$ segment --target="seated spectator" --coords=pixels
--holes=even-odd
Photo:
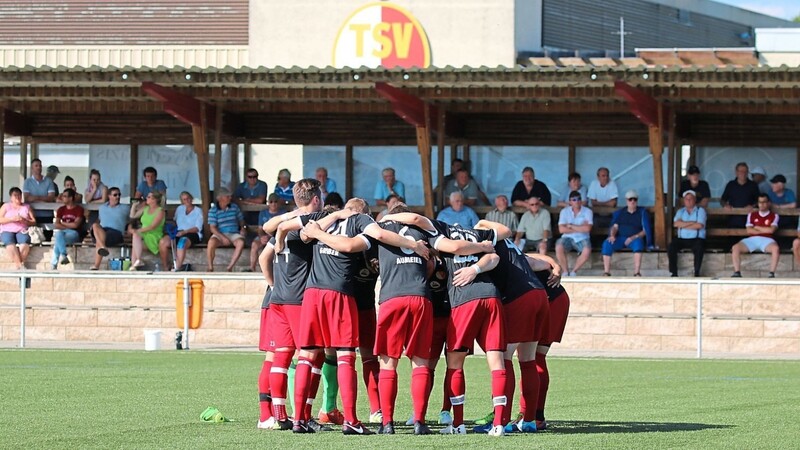
[[[748,164],[741,162],[736,165],[736,178],[728,182],[721,197],[720,202],[723,207],[727,209],[738,208],[751,208],[756,204],[759,193],[759,188],[757,184],[748,178],[749,171]],[[745,227],[746,216],[730,216],[728,220],[728,226],[734,228]]]
[[[515,236],[515,244],[525,252],[537,252],[541,254],[546,254],[548,246],[548,241],[552,233],[551,224],[551,217],[549,211],[543,207],[542,201],[537,197],[532,197],[527,200],[528,210],[522,215]]]
[[[609,236],[603,243],[602,250],[604,269],[604,276],[610,276],[611,257],[614,251],[629,247],[634,253],[634,276],[641,276],[640,270],[642,257],[642,253],[646,248],[651,239],[651,230],[649,217],[646,208],[638,206],[638,194],[633,190],[629,190],[625,195],[628,207],[618,210],[613,214]]]
[[[324,202],[328,195],[332,193],[337,193],[337,187],[336,182],[332,179],[328,178],[328,170],[324,167],[318,167],[315,172],[315,177],[320,183],[320,188],[322,196],[321,200]]]
[[[17,271],[25,268],[24,264],[30,252],[30,237],[27,233],[28,227],[36,224],[32,208],[29,205],[22,202],[22,191],[16,187],[12,187],[9,191],[10,201],[0,206],[0,231],[2,238],[2,242],[5,247],[7,254],[14,264]]]
[[[329,206],[338,211],[344,209],[345,202],[339,193],[333,192],[328,195],[323,203],[324,208],[325,207]],[[399,200],[402,201],[402,199]]]
[[[771,187],[767,194],[774,209],[793,209],[797,206],[795,193],[790,189],[785,189],[786,180],[785,176],[781,174],[776,174],[770,181]]]
[[[700,179],[701,172],[697,165],[688,166],[686,179],[682,180],[680,185],[679,194],[682,202],[683,195],[686,191],[690,190],[695,191],[696,205],[703,208],[707,208],[711,197],[710,188],[706,181]]]
[[[769,193],[771,189],[770,181],[767,181],[767,173],[761,166],[757,166],[750,171],[750,175],[752,179],[758,186],[760,193]]]
[[[148,194],[152,192],[158,192],[163,206],[166,202],[167,194],[167,187],[164,181],[157,179],[157,170],[153,167],[146,167],[143,171],[144,180],[143,180],[137,185],[135,195],[134,193],[134,198],[139,199],[145,199]]]
[[[600,167],[596,172],[597,179],[593,181],[588,188],[587,195],[591,206],[595,207],[600,206],[608,206],[617,207],[618,189],[616,183],[610,177],[610,172],[608,168],[604,167]]]
[[[108,202],[108,197],[109,191],[106,185],[102,181],[100,172],[96,169],[91,169],[90,175],[85,192],[86,204],[94,203],[103,204]]]
[[[259,213],[258,222],[258,237],[251,242],[249,271],[256,271],[256,265],[258,261],[258,257],[261,251],[269,241],[271,237],[263,229],[264,224],[274,217],[284,213],[285,211],[282,207],[282,203],[277,194],[271,193],[267,201],[268,209],[263,210]]]
[[[562,189],[557,202],[557,205],[563,207],[571,206],[569,200],[573,191],[576,191],[580,193],[581,201],[584,207],[588,204],[587,191],[586,186],[582,185],[580,172],[572,172],[568,178],[568,184]]]
[[[474,211],[469,207],[464,205],[463,200],[463,195],[459,190],[450,194],[450,206],[444,209],[438,214],[437,219],[451,225],[457,224],[465,228],[473,228],[479,221],[478,217]]]
[[[60,196],[64,204],[56,212],[56,219],[54,223],[54,229],[53,238],[54,242],[53,249],[53,255],[51,259],[51,269],[55,270],[59,261],[62,265],[70,263],[65,246],[78,242],[83,236],[84,209],[75,202],[75,190],[66,188]]]
[[[395,178],[395,170],[390,167],[382,169],[382,180],[377,182],[374,191],[374,196],[377,205],[386,205],[386,199],[391,195],[396,195],[405,199],[405,188],[403,183]]]
[[[25,203],[46,202],[56,202],[57,198],[57,193],[55,185],[51,178],[45,177],[42,173],[42,161],[38,158],[31,161],[31,176],[27,178],[24,182],[22,190]],[[49,210],[43,210],[39,211],[34,211],[36,222],[46,228],[45,234],[48,238],[52,236],[53,220],[53,211]]]
[[[164,227],[166,220],[166,215],[161,205],[163,200],[161,192],[154,190],[147,194],[144,201],[140,201],[130,209],[130,219],[140,219],[141,228],[136,229],[129,225],[129,232],[132,236],[132,248],[131,257],[132,263],[129,270],[135,271],[144,266],[144,264],[141,260],[145,246],[153,255],[159,254],[159,243],[164,235]]]
[[[446,186],[454,180],[457,173],[461,168],[466,168],[463,160],[459,158],[451,160],[451,169],[449,174],[444,176],[442,180],[442,186]],[[439,188],[437,185],[437,191]]]
[[[217,193],[217,201],[212,207],[208,214],[208,222],[211,233],[207,247],[207,271],[213,272],[216,249],[220,247],[234,247],[232,258],[226,268],[228,272],[232,271],[244,248],[246,228],[243,215],[241,211],[236,204],[231,203],[231,193],[227,188],[221,187]],[[290,174],[284,177],[289,179]]]
[[[677,231],[677,237],[670,242],[668,249],[669,270],[672,277],[678,277],[678,251],[685,248],[691,248],[694,258],[694,276],[699,278],[704,252],[706,232],[707,215],[705,209],[697,205],[696,194],[693,190],[687,190],[682,193],[684,206],[676,212],[673,222],[673,226]]]
[[[99,270],[102,258],[109,255],[108,247],[112,247],[120,245],[124,242],[124,233],[126,232],[130,211],[130,205],[124,205],[120,203],[121,193],[120,188],[114,187],[107,190],[108,202],[100,206],[98,213],[99,221],[94,222],[91,229],[94,241],[97,249],[94,264],[89,270]]]
[[[516,232],[519,226],[519,221],[515,212],[509,209],[509,202],[507,197],[501,194],[496,197],[494,201],[495,209],[486,214],[485,219],[493,222],[500,223],[509,228],[512,232]]]
[[[484,205],[488,205],[488,199],[485,194],[481,191],[477,182],[472,178],[467,170],[462,168],[456,174],[455,179],[447,184],[444,191],[445,198],[449,200],[449,194],[456,191],[461,191],[464,198],[464,204],[469,206]]]
[[[797,228],[797,238],[793,239],[792,248],[794,258],[795,266],[800,268],[800,223]]]
[[[743,239],[732,247],[732,258],[734,269],[733,278],[741,278],[741,253],[752,253],[758,251],[764,253],[770,253],[771,257],[770,269],[768,278],[775,278],[775,272],[779,260],[780,250],[778,245],[773,238],[773,234],[778,227],[779,215],[770,210],[771,205],[767,194],[759,194],[757,200],[758,210],[749,213],[747,217],[746,228],[749,237]]]
[[[57,177],[60,173],[60,171],[58,167],[54,165],[49,165],[46,170],[46,177],[53,181],[53,184],[55,188],[55,192],[57,199],[60,195],[59,188],[55,181]]]
[[[233,196],[235,202],[241,209],[245,204],[252,205],[262,205],[267,201],[268,187],[265,182],[258,179],[259,174],[256,169],[250,168],[246,173],[246,180],[238,185],[235,190]],[[258,218],[260,211],[244,211],[245,222],[249,225],[258,225]]]
[[[528,207],[528,200],[534,197],[538,198],[541,202],[547,206],[551,206],[551,193],[548,187],[542,182],[536,179],[533,167],[525,167],[522,172],[522,180],[518,181],[513,189],[511,197],[512,205],[522,207]]]
[[[79,204],[83,203],[83,195],[78,193],[76,188],[74,179],[70,176],[65,176],[64,181],[64,190],[69,189],[73,190],[75,192],[74,197],[74,203]],[[59,196],[56,202],[64,203],[65,196]]]
[[[574,190],[569,193],[570,207],[564,208],[560,211],[558,223],[559,232],[563,235],[556,242],[556,254],[559,263],[569,276],[576,276],[581,267],[588,261],[591,255],[591,248],[590,233],[593,226],[593,211],[584,205],[582,195],[578,190]],[[573,268],[570,271],[566,253],[573,250],[578,253],[578,257]]]
[[[404,203],[404,199],[396,194],[391,194],[386,198],[385,203],[386,207],[376,216],[376,221],[380,221],[384,216],[388,215],[390,210],[394,208],[398,203]],[[343,203],[338,209],[343,209]]]
[[[187,191],[183,191],[180,195],[180,200],[181,204],[176,208],[174,218],[177,230],[175,237],[176,243],[176,258],[174,271],[181,271],[185,269],[184,264],[187,249],[202,242],[203,232],[203,225],[204,221],[202,209],[193,204],[194,197]],[[172,252],[172,240],[169,235],[164,235],[159,242],[159,253],[161,257],[162,266],[166,271],[169,267],[167,256]]]
[[[294,183],[291,179],[291,172],[287,169],[280,169],[277,179],[277,183],[274,189],[274,193],[278,195],[285,205],[293,204],[294,200],[293,195],[293,189]]]

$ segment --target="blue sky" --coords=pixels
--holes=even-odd
[[[765,14],[791,20],[800,14],[800,2],[797,0],[714,0],[716,1]]]

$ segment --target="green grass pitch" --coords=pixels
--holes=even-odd
[[[409,427],[399,426],[397,436],[342,436],[339,432],[298,436],[283,432],[257,430],[256,381],[262,358],[261,354],[234,352],[147,352],[37,350],[1,350],[0,355],[0,448],[312,448],[327,449],[382,448],[607,448],[653,449],[671,448],[800,448],[800,361],[659,360],[551,358],[550,365],[552,379],[547,414],[552,429],[540,433],[493,438],[484,435],[452,436],[413,436]],[[474,357],[467,360],[467,420],[483,416],[490,409],[488,373],[484,359]],[[410,413],[409,370],[406,361],[401,366],[396,421],[403,423]],[[199,415],[209,405],[217,406],[233,423],[217,424],[200,422]],[[435,419],[440,405],[443,370],[439,369],[429,409],[429,419]],[[368,405],[360,382],[359,414],[365,419]]]

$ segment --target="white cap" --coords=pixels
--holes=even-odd
[[[681,196],[685,198],[687,195],[691,195],[690,194],[695,197],[697,196],[695,191],[690,189],[691,190],[686,190]]]
[[[638,198],[638,195],[636,191],[634,190],[630,190],[626,192],[625,197],[626,199],[637,198]]]
[[[764,169],[760,166],[756,166],[756,167],[749,171],[751,175],[756,174],[764,175],[766,178],[767,174]]]

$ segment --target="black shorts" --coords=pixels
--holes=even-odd
[[[176,247],[179,248],[185,248],[181,246],[180,247],[180,243],[181,239],[185,238],[190,242],[191,242],[192,247],[200,243],[200,238],[198,234],[199,233],[189,233],[177,238],[176,239]]]
[[[117,246],[121,245],[124,241],[124,234],[118,230],[113,228],[106,227],[102,227],[106,234],[106,246],[111,247]],[[96,239],[92,233],[93,242],[96,243]]]

